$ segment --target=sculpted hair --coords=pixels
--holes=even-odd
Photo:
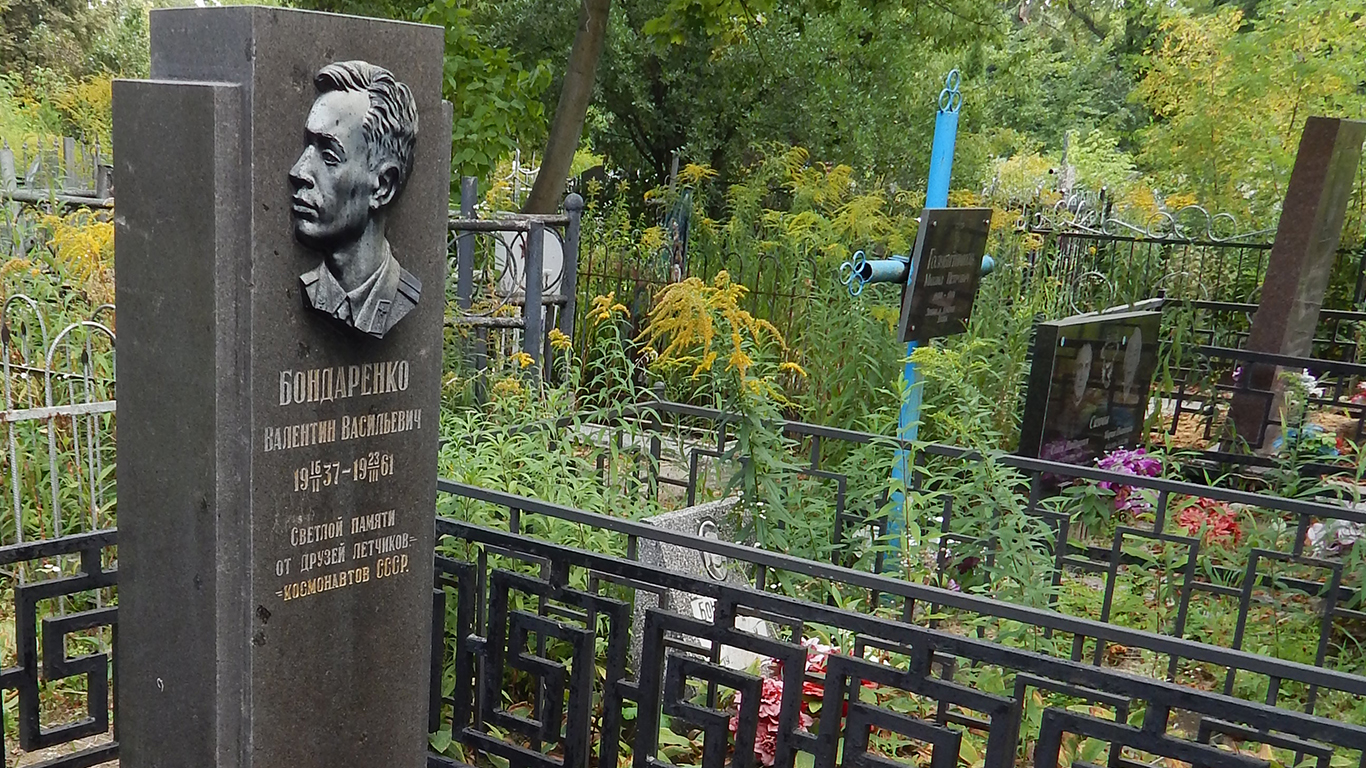
[[[369,150],[369,159],[372,169],[386,160],[394,162],[399,170],[398,188],[402,188],[413,168],[414,150],[418,127],[418,112],[411,92],[405,84],[398,82],[388,70],[363,61],[346,61],[327,65],[316,74],[314,82],[319,93],[357,91],[367,93],[369,100],[369,108],[363,121],[363,131]]]

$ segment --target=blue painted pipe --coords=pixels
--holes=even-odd
[[[950,71],[939,97],[927,184],[926,209],[947,207],[959,112],[962,104],[962,96],[959,88],[961,77],[957,69]],[[924,381],[911,357],[917,347],[917,342],[908,342],[906,349],[906,358],[901,382],[903,398],[900,411],[897,437],[902,440],[913,441],[918,439]],[[892,493],[892,511],[889,518],[888,533],[892,536],[895,548],[900,549],[902,536],[905,529],[904,496],[900,491]],[[908,488],[911,480],[910,452],[898,449],[893,466],[893,478]],[[914,269],[907,269],[907,284],[914,281]],[[920,544],[913,541],[912,546]]]
[[[855,277],[862,283],[906,282],[909,269],[909,256],[894,256],[890,259],[868,260],[859,263],[855,268]]]
[[[890,259],[864,261],[854,266],[854,275],[856,280],[862,283],[907,282],[909,269],[909,257],[903,256],[894,256]],[[996,264],[994,258],[989,255],[984,255],[981,264],[981,276],[989,275],[994,271]]]

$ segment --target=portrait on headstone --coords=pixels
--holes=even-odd
[[[1074,405],[1080,406],[1085,397],[1090,380],[1092,361],[1092,345],[1088,343],[1082,345],[1075,358],[1072,391],[1072,400]]]
[[[1126,345],[1123,360],[1123,372],[1121,402],[1126,405],[1133,405],[1136,401],[1134,390],[1142,360],[1143,350],[1143,336],[1141,327],[1135,327],[1130,335]]]
[[[361,60],[327,64],[313,79],[318,94],[305,121],[305,147],[288,174],[293,194],[291,209],[296,240],[323,255],[318,266],[300,276],[307,305],[364,334],[380,339],[419,303],[422,282],[402,267],[392,252],[385,231],[388,214],[411,173],[418,128],[418,110],[409,88],[385,69]]]
[[[1145,341],[1158,338],[1160,313],[1139,311],[1083,315],[1037,325],[1020,447],[1021,454],[1067,463],[1088,464],[1109,451],[1141,444],[1151,384],[1158,364],[1157,344]]]

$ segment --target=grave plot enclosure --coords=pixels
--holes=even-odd
[[[152,80],[116,82],[113,106],[119,185],[117,255],[120,352],[119,385],[121,539],[119,739],[124,766],[370,767],[422,765],[430,627],[435,465],[451,117],[440,96],[444,34],[440,28],[269,8],[237,7],[155,11],[151,17]]]

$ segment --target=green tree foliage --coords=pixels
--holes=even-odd
[[[147,68],[147,0],[101,0],[95,3],[84,0],[0,0],[0,72],[29,77],[38,71],[47,71],[68,79],[80,79],[94,75],[145,76]]]
[[[442,26],[446,29],[443,87],[444,97],[452,103],[454,116],[452,158],[453,186],[461,175],[487,177],[501,160],[520,146],[538,144],[544,137],[546,112],[542,97],[551,81],[551,68],[547,62],[513,57],[508,49],[489,43],[483,30],[473,22],[474,11],[483,4],[449,0],[297,0],[296,5],[316,10],[415,21]]]
[[[837,0],[750,5],[751,16],[706,23],[725,3],[693,13],[669,0],[623,0],[614,4],[606,46],[598,71],[597,97],[585,138],[612,165],[652,185],[669,173],[675,151],[689,161],[708,163],[728,182],[753,158],[752,148],[774,141],[808,147],[814,156],[846,162],[869,177],[882,177],[908,187],[924,180],[935,97],[955,59],[950,52],[1003,36],[1007,26],[989,2],[958,0],[942,5]],[[497,41],[531,60],[563,60],[573,33],[576,5],[562,2],[550,8],[534,0],[511,0],[477,14]]]
[[[424,22],[443,25],[446,29],[446,54],[444,64],[444,95],[453,105],[454,119],[452,165],[456,175],[487,176],[501,158],[507,156],[524,143],[538,144],[545,131],[545,108],[541,98],[550,82],[550,67],[544,61],[527,65],[513,58],[507,49],[492,46],[483,41],[469,22],[470,12],[453,0],[439,0],[425,9],[419,18]]]
[[[1361,64],[1366,55],[1366,3],[1361,0],[1265,0],[1255,6],[1255,17],[1229,5],[1205,14],[1175,11],[1163,18],[1136,95],[1154,113],[1152,125],[1140,134],[1142,165],[1165,186],[1194,193],[1197,198],[1260,223],[1272,224],[1287,183],[1304,121],[1311,115],[1361,118],[1366,107]]]

